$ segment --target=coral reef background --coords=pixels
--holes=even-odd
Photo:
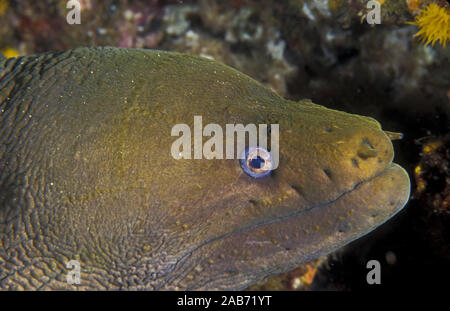
[[[66,17],[69,11],[66,0],[0,0],[0,52],[9,57],[53,50],[62,50],[78,46],[114,46],[161,49],[196,54],[212,58],[237,68],[277,91],[280,95],[295,100],[309,97],[316,103],[332,108],[374,117],[388,130],[404,133],[404,139],[394,142],[396,161],[408,170],[412,181],[412,197],[406,208],[395,218],[372,233],[329,256],[301,265],[298,269],[266,280],[250,289],[337,289],[348,290],[369,289],[430,288],[447,281],[450,261],[450,130],[450,47],[444,47],[449,33],[449,2],[441,0],[380,0],[381,24],[369,25],[366,20],[371,11],[366,0],[232,0],[166,1],[148,0],[81,0],[81,24],[67,24]],[[366,284],[366,263],[373,258],[381,262],[382,284],[375,286]],[[441,10],[421,24],[420,19],[431,4]],[[422,42],[413,36],[418,32]]]

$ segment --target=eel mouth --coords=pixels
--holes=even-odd
[[[406,171],[397,163],[389,162],[385,168],[374,175],[364,180],[358,182],[350,189],[343,192],[336,197],[328,201],[318,204],[309,206],[308,208],[286,215],[269,220],[265,222],[242,228],[224,235],[226,236],[236,233],[251,230],[256,228],[279,223],[301,216],[315,210],[335,205],[339,205],[350,197],[354,199],[359,199],[359,204],[354,201],[352,210],[356,210],[372,219],[371,222],[375,225],[367,233],[379,226],[399,212],[405,206],[409,199],[410,193],[410,180]],[[342,229],[337,230],[342,232]]]
[[[231,236],[253,231],[268,226],[283,226],[284,222],[293,221],[298,218],[307,218],[315,211],[330,209],[334,206],[341,206],[351,199],[352,203],[351,209],[348,205],[345,209],[349,210],[352,214],[357,210],[360,218],[370,219],[367,230],[358,230],[359,236],[354,235],[358,237],[368,233],[391,218],[403,208],[409,200],[410,190],[410,181],[407,172],[398,164],[390,162],[385,168],[374,175],[364,180],[358,182],[350,189],[343,192],[336,197],[324,202],[310,206],[306,208],[292,213],[254,224],[248,226],[244,226],[205,241],[195,248],[198,248],[215,241],[228,238]],[[342,220],[346,218],[338,216],[337,209],[328,213],[328,217]],[[342,224],[341,224],[337,231],[343,233]],[[309,226],[299,226],[300,230]],[[360,220],[360,224],[365,223]]]
[[[389,197],[389,203],[384,210],[384,214],[393,216],[404,207],[409,199],[410,191],[410,182],[408,174],[402,167],[395,163],[389,162],[385,168],[367,179],[357,182],[352,188],[341,193],[338,197],[334,198],[327,202],[322,203],[316,206],[311,206],[306,211],[322,206],[337,203],[338,201],[352,193],[360,193],[361,203],[366,205],[366,208],[374,208],[374,206],[370,204],[368,199],[381,195],[387,199]],[[380,184],[382,180],[385,184]],[[386,186],[388,185],[392,186],[389,188]],[[360,208],[364,208],[364,206],[360,206]],[[396,204],[391,203],[396,202]]]

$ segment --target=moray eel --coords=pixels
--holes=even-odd
[[[221,63],[195,56],[160,51],[106,48],[79,48],[59,53],[48,53],[0,60],[0,289],[65,289],[232,290],[243,289],[263,278],[294,268],[301,263],[331,252],[368,233],[400,211],[409,198],[410,184],[407,172],[392,162],[394,153],[389,136],[375,119],[328,109],[306,100],[296,102],[284,99],[251,78]],[[203,124],[214,123],[225,128],[226,124],[279,124],[279,166],[261,179],[246,174],[238,159],[173,159],[170,149],[176,137],[170,136],[174,124],[193,125],[194,116],[202,116]],[[80,284],[69,284],[67,277],[74,268],[66,263],[76,259],[80,264]]]

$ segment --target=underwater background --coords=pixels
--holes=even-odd
[[[60,50],[81,46],[113,46],[157,49],[195,54],[214,59],[236,68],[271,88],[285,98],[296,100],[307,98],[318,104],[331,108],[373,117],[380,122],[385,130],[404,133],[404,138],[394,142],[395,161],[407,170],[412,181],[411,199],[405,208],[395,217],[373,232],[330,255],[301,265],[297,269],[268,279],[253,286],[249,290],[340,290],[422,288],[436,287],[448,281],[450,260],[450,121],[450,3],[443,0],[377,0],[380,7],[380,24],[369,24],[372,9],[365,0],[252,0],[148,1],[81,0],[81,24],[69,24],[66,18],[70,10],[67,0],[40,1],[0,0],[0,52],[8,57]],[[383,268],[381,285],[368,285],[365,277],[368,271],[365,264],[372,259],[378,260]]]

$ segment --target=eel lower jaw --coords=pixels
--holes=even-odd
[[[409,199],[410,193],[410,180],[406,171],[398,164],[391,162],[384,169],[372,177],[356,185],[352,191],[352,196],[359,198],[360,201],[359,212],[367,218],[367,225],[373,226],[367,233],[378,227],[398,213],[405,206]]]

